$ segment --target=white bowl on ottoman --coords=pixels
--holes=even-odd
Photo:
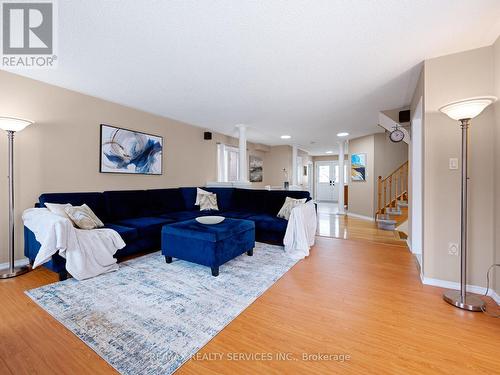
[[[195,218],[196,221],[202,224],[211,225],[218,224],[225,220],[225,217],[221,216],[202,216],[204,217],[199,217]]]

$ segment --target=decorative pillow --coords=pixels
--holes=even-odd
[[[73,206],[69,203],[65,204],[47,203],[45,203],[46,208],[51,212],[57,215],[71,220],[71,219],[67,214],[65,210],[67,210],[65,209]]]
[[[66,213],[76,226],[81,229],[93,229],[103,227],[104,225],[103,223],[85,203],[81,206],[77,207],[70,206],[65,209]]]
[[[218,208],[217,201],[217,197],[215,193],[211,193],[207,194],[202,194],[200,197],[199,206],[200,204],[200,211],[209,210],[219,210]]]
[[[292,209],[300,205],[305,203],[307,199],[306,198],[300,199],[295,199],[288,197],[286,197],[284,204],[277,215],[277,217],[283,218],[287,220],[289,220],[289,218],[291,214]]]
[[[203,195],[209,195],[214,193],[209,192],[199,188],[197,188],[197,194],[195,204],[197,206],[201,205],[200,204],[200,200]]]

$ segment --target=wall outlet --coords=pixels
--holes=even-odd
[[[450,158],[449,161],[449,169],[452,170],[458,170],[459,166],[458,165],[458,159],[456,158]]]
[[[455,243],[451,243],[451,241],[448,245],[448,254],[452,256],[458,256],[459,254],[459,245]]]

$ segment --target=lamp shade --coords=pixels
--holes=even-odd
[[[445,105],[440,108],[439,107],[439,111],[445,114],[452,119],[457,120],[471,119],[477,116],[489,105],[497,100],[497,98],[493,96],[485,96],[483,97],[477,97],[456,101]]]
[[[34,123],[31,121],[22,119],[7,117],[0,117],[0,129],[7,131],[13,131],[17,132]]]

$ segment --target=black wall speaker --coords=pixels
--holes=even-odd
[[[410,122],[410,110],[406,110],[402,111],[399,111],[399,123],[403,123]]]
[[[212,132],[204,132],[204,139],[207,140],[211,140],[212,138]]]

